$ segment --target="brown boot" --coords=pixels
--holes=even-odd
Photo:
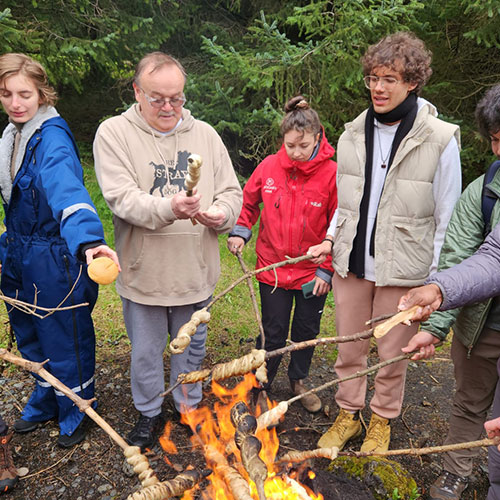
[[[10,441],[12,437],[12,434],[0,436],[0,494],[11,490],[16,484],[18,480],[17,472],[12,459],[10,447]]]
[[[353,414],[341,407],[339,413],[334,423],[320,439],[318,442],[318,447],[325,448],[330,448],[335,447],[341,450],[349,440],[358,437],[362,432],[362,428],[360,420],[359,411]]]
[[[360,450],[362,452],[383,452],[388,450],[390,442],[390,434],[391,432],[389,420],[373,413],[370,422],[366,435]]]
[[[300,400],[301,403],[306,410],[312,413],[316,413],[322,409],[322,403],[319,397],[315,393],[311,393],[302,397]],[[290,383],[293,394],[297,396],[308,392],[308,388],[303,385],[303,380],[294,380],[290,379]]]

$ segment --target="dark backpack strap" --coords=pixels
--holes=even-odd
[[[497,171],[500,167],[500,159],[491,164],[485,174],[484,179],[481,200],[481,209],[485,226],[484,235],[488,235],[491,231],[491,216],[493,208],[498,198],[489,191],[486,186],[492,181]]]

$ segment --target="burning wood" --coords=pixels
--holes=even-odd
[[[287,483],[286,478],[276,474],[278,470],[275,465],[275,458],[279,448],[279,443],[275,429],[259,429],[255,416],[251,414],[245,402],[256,383],[254,375],[248,374],[241,383],[231,390],[212,381],[212,391],[219,401],[214,404],[213,410],[205,406],[183,415],[183,422],[189,424],[194,433],[192,440],[194,446],[201,449],[207,464],[214,472],[207,479],[211,482],[206,490],[201,491],[201,497],[205,500],[280,500],[284,498],[288,500],[301,500],[305,498],[319,500],[323,497],[310,493],[308,497],[303,496],[302,489],[291,483]]]
[[[250,487],[248,483],[234,467],[229,466],[225,457],[220,452],[209,446],[205,446],[204,449],[205,455],[208,461],[216,464],[217,471],[221,474],[225,482],[229,488],[234,500],[254,500],[252,496],[251,497]]]
[[[250,478],[256,484],[258,496],[260,500],[266,500],[264,488],[264,483],[268,475],[268,470],[264,462],[259,456],[259,454],[262,448],[262,444],[258,438],[254,435],[257,429],[257,421],[255,417],[249,413],[248,407],[245,403],[241,401],[232,406],[230,414],[233,425],[236,428],[235,439],[236,444],[240,451],[242,459],[242,463]]]

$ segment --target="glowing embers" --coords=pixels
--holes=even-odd
[[[314,494],[307,486],[300,484],[296,473],[284,474],[283,469],[274,464],[279,447],[279,442],[275,428],[257,430],[256,419],[247,406],[251,390],[256,384],[255,377],[249,373],[233,390],[212,382],[212,391],[218,400],[212,409],[205,406],[183,415],[182,422],[190,426],[193,433],[191,440],[193,447],[201,450],[212,473],[208,476],[209,484],[203,491],[185,493],[183,500],[198,498],[205,500],[280,500],[322,500],[324,496]],[[159,440],[166,453],[175,453],[175,446],[169,438],[170,427],[166,427],[166,434]],[[276,405],[268,401],[270,408]]]

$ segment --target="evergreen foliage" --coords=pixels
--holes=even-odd
[[[160,49],[178,57],[188,69],[187,104],[195,116],[212,123],[222,135],[241,174],[247,176],[260,160],[279,146],[278,126],[284,104],[292,96],[302,92],[319,112],[330,142],[336,144],[345,123],[351,120],[368,105],[368,94],[362,83],[360,58],[367,47],[385,35],[398,30],[412,30],[422,37],[433,52],[433,76],[422,95],[436,105],[442,117],[461,125],[465,184],[476,177],[492,161],[489,145],[478,137],[473,119],[475,105],[486,89],[500,80],[499,35],[500,5],[497,0],[179,0],[63,0],[56,2],[38,0],[20,0],[0,12],[0,50],[25,52],[40,60],[47,68],[52,81],[56,82],[62,98],[60,107],[78,137],[90,141],[100,119],[133,101],[133,93],[120,91],[127,88],[135,63],[146,52]]]

